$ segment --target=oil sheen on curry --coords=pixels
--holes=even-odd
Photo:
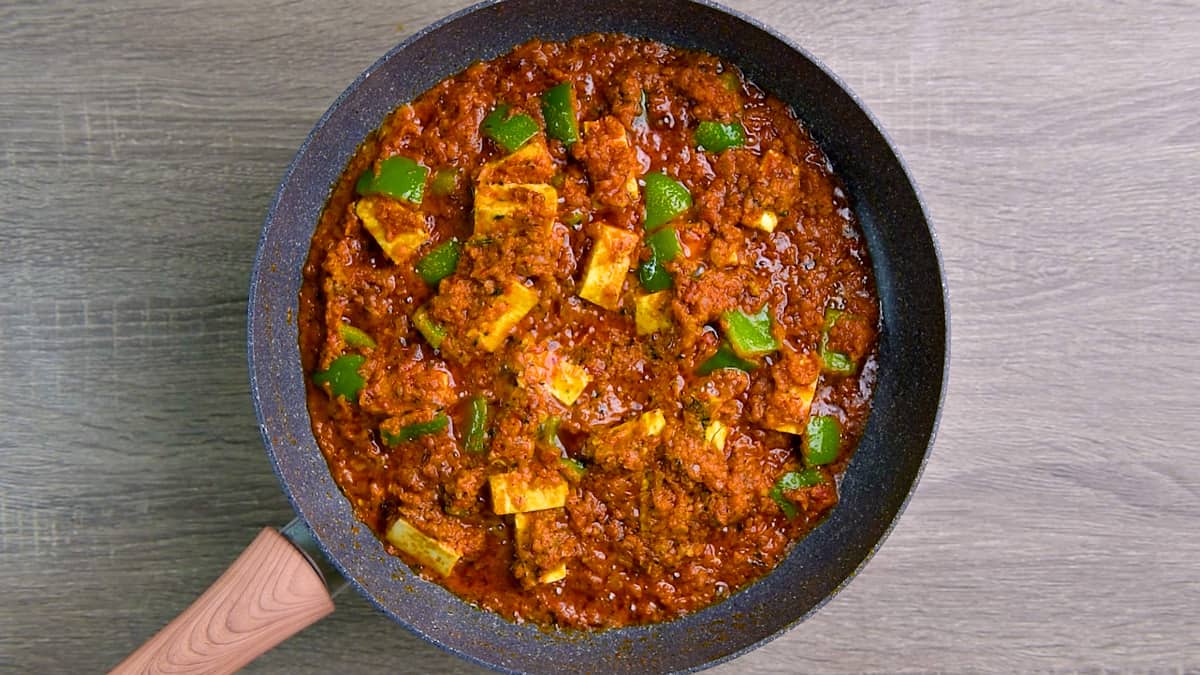
[[[490,62],[476,63],[394,111],[360,149],[335,188],[314,235],[300,299],[300,341],[313,429],[335,479],[359,518],[416,571],[473,603],[512,619],[578,630],[667,621],[717,602],[770,571],[837,504],[837,481],[867,423],[879,313],[865,242],[830,163],[786,105],[755,87],[732,65],[705,54],[617,35],[595,34],[563,42],[532,41]]]

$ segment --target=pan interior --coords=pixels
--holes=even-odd
[[[292,504],[336,567],[386,614],[440,646],[494,668],[538,672],[572,670],[631,672],[692,670],[727,659],[781,633],[814,611],[850,579],[886,536],[918,477],[934,433],[944,385],[946,353],[945,291],[935,242],[919,197],[898,156],[861,104],[810,56],[753,22],[712,4],[670,0],[630,3],[614,0],[578,3],[567,13],[542,0],[485,1],[412,36],[378,61],[341,95],[317,125],[288,170],[264,225],[250,291],[248,335],[252,391],[267,451]],[[310,430],[294,319],[303,266],[311,237],[329,191],[361,141],[396,107],[476,60],[492,58],[531,38],[563,39],[594,31],[619,32],[710,52],[739,66],[749,79],[791,105],[830,158],[848,191],[871,250],[884,324],[880,337],[879,376],[868,429],[843,480],[841,501],[827,521],[797,545],[789,557],[768,576],[721,603],[671,623],[583,634],[551,631],[512,623],[466,604],[441,587],[418,578],[401,560],[388,555],[367,527],[359,525],[331,477]]]

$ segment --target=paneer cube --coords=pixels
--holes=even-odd
[[[544,571],[539,575],[538,580],[541,583],[552,583],[564,579],[567,575],[567,568],[565,560],[552,568]]]
[[[516,326],[538,303],[538,294],[518,281],[510,281],[504,292],[493,300],[480,326],[469,329],[466,336],[490,353],[497,350]]]
[[[641,169],[636,153],[629,141],[627,131],[615,116],[607,116],[598,120],[583,122],[582,139],[575,149],[577,155],[582,161],[595,188],[596,196],[601,202],[619,208],[635,203],[639,197],[638,175]]]
[[[710,445],[718,450],[723,451],[726,443],[730,428],[719,420],[713,420],[704,427],[705,441]]]
[[[533,520],[527,513],[515,513],[514,518],[515,542],[517,547],[521,549],[527,549],[531,547]],[[562,561],[550,568],[542,571],[537,577],[538,583],[553,583],[566,577],[567,573],[566,562]]]
[[[780,412],[782,406],[769,406],[763,418],[763,426],[769,429],[795,435],[803,435],[817,386],[817,379],[809,383],[795,385],[784,391],[777,391],[772,394],[772,400],[777,400],[782,397],[790,398],[789,406],[794,412],[784,414]]]
[[[627,275],[632,266],[639,243],[639,238],[635,233],[608,225],[600,225],[579,292],[580,297],[608,310],[615,311],[619,309],[622,290]]]
[[[575,402],[592,379],[584,367],[565,359],[559,359],[553,368],[548,387],[552,395],[563,404],[569,406]]]
[[[522,343],[516,365],[520,370],[518,381],[524,387],[532,389],[544,389],[565,406],[572,406],[593,379],[586,368],[569,359],[555,339],[551,338],[535,343],[531,341]]]
[[[592,437],[591,444],[594,459],[600,463],[609,463],[616,462],[628,468],[640,465],[642,461],[641,455],[647,440],[660,435],[665,427],[665,416],[661,410],[656,409],[642,414],[635,418],[598,433]]]
[[[448,576],[462,554],[447,544],[426,535],[402,518],[398,518],[387,531],[386,536],[387,540],[398,549],[412,557],[441,576]]]
[[[474,211],[474,236],[482,237],[509,232],[536,232],[537,236],[550,238],[557,213],[557,192],[553,186],[547,184],[527,183],[507,184],[481,184],[476,187]]]
[[[740,240],[735,241],[719,236],[711,243],[708,253],[709,261],[714,265],[718,267],[729,267],[738,265],[741,260],[741,252],[744,242]]]
[[[635,319],[636,331],[639,336],[647,335],[661,331],[669,330],[672,326],[670,315],[670,291],[661,291],[656,293],[638,295],[635,299]]]
[[[743,220],[743,224],[769,233],[774,231],[778,223],[778,216],[770,211],[765,210],[752,214]]]
[[[778,224],[780,213],[787,211],[794,204],[796,195],[800,192],[799,179],[800,171],[797,164],[778,151],[770,150],[764,154],[759,163],[757,180],[747,195],[741,221],[742,225],[772,233]]]
[[[765,410],[759,425],[768,429],[796,435],[802,435],[808,419],[820,376],[822,361],[817,350],[802,352],[785,344],[779,353],[778,359],[770,368],[770,378],[771,388],[767,394]]]
[[[494,512],[499,515],[529,512],[562,507],[566,504],[569,489],[566,481],[560,476],[554,475],[534,483],[523,475],[516,472],[492,475],[489,479]]]
[[[521,512],[513,514],[514,520],[515,543],[518,548],[524,549],[529,547],[531,543],[533,520],[527,513]]]
[[[477,185],[517,183],[548,183],[558,170],[543,137],[538,135],[525,144],[519,149],[484,165],[478,176]]]
[[[395,263],[402,263],[412,258],[417,252],[421,245],[429,239],[428,227],[423,215],[412,206],[384,196],[372,195],[358,200],[354,207],[355,213],[364,227],[378,243],[385,254]]]
[[[559,206],[557,189],[548,184],[558,169],[544,141],[539,135],[516,151],[485,165],[479,174],[475,191],[474,216],[474,236],[481,237],[512,232],[519,232],[545,237],[550,237]]]
[[[665,417],[662,410],[657,409],[644,413],[634,420],[622,424],[621,426],[631,425],[640,435],[647,436],[656,436],[660,434],[665,427]]]

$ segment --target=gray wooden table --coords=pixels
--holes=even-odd
[[[953,315],[951,382],[937,443],[917,494],[889,541],[857,580],[814,618],[768,645],[713,672],[1200,669],[1200,264],[1200,8],[1194,3],[831,3],[747,0],[732,4],[809,48],[859,93],[893,137],[925,194],[943,249]],[[356,74],[406,34],[465,4],[465,0],[376,1],[353,3],[121,0],[110,2],[5,3],[0,9],[0,655],[0,671],[87,672],[108,668],[190,602],[265,524],[283,524],[291,515],[262,450],[248,392],[243,342],[247,284],[260,224],[281,174],[314,121]],[[252,672],[452,672],[471,668],[392,624],[351,593],[332,616],[251,665]]]

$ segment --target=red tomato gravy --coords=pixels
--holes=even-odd
[[[397,109],[361,147],[335,187],[312,240],[299,303],[300,343],[313,431],[335,480],[362,521],[415,570],[470,602],[513,619],[582,630],[670,620],[717,602],[771,571],[837,503],[837,481],[865,428],[873,385],[879,309],[865,241],[833,167],[787,106],[711,55],[619,35],[593,34],[562,42],[531,41],[489,62],[476,63]],[[546,92],[565,83],[571,94],[551,105]],[[407,178],[386,175],[398,166],[410,170]],[[647,229],[647,220],[665,215],[668,222]]]

